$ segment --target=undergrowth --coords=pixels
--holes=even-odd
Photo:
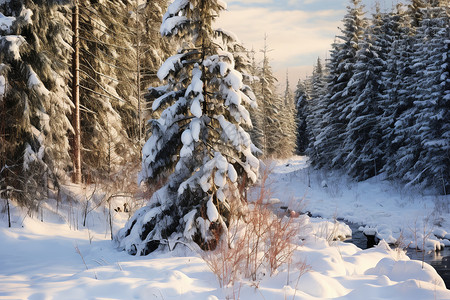
[[[273,276],[283,269],[288,271],[293,268],[299,271],[299,277],[310,269],[304,261],[298,262],[292,262],[294,251],[299,248],[300,241],[298,236],[302,229],[302,224],[299,220],[287,216],[281,217],[276,216],[270,203],[270,191],[264,186],[268,176],[266,172],[262,178],[257,199],[253,202],[249,203],[247,212],[243,218],[235,218],[231,220],[228,230],[222,237],[215,251],[200,252],[202,257],[210,269],[216,276],[221,287],[229,290],[228,298],[238,299],[242,280],[249,280],[252,286],[257,287],[261,279],[265,276]]]

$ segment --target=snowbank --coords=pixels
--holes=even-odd
[[[0,296],[9,299],[180,299],[186,300],[239,298],[244,299],[413,299],[450,299],[450,291],[443,286],[443,282],[433,268],[426,264],[422,267],[421,262],[409,260],[403,253],[392,250],[383,242],[376,247],[368,250],[362,250],[353,245],[330,239],[329,232],[347,235],[347,227],[325,220],[301,216],[304,227],[302,233],[303,242],[295,251],[292,264],[283,268],[272,277],[267,275],[257,282],[242,280],[234,285],[221,289],[217,280],[199,254],[182,245],[178,245],[173,252],[163,253],[158,251],[144,257],[132,256],[123,251],[118,251],[109,239],[107,220],[107,212],[103,206],[92,212],[87,227],[67,223],[69,213],[82,210],[82,203],[67,207],[60,206],[57,212],[50,203],[44,213],[46,223],[34,218],[26,217],[26,213],[12,206],[13,228],[7,228],[6,214],[0,214],[0,239],[2,243],[0,250]],[[129,216],[123,212],[114,212],[115,228],[120,228]],[[299,266],[307,266],[309,271],[301,270]]]
[[[390,244],[397,244],[401,247],[408,247],[428,251],[434,251],[450,244],[448,240],[450,229],[450,195],[444,196],[434,195],[431,191],[417,190],[410,187],[406,188],[402,185],[383,180],[383,175],[361,182],[355,182],[347,176],[337,172],[327,172],[308,168],[307,157],[297,156],[287,160],[272,162],[272,173],[269,180],[273,184],[270,188],[273,193],[273,197],[278,197],[285,206],[299,206],[304,211],[309,211],[315,216],[320,216],[328,220],[341,219],[362,225],[359,229],[367,234],[374,235],[379,239],[383,239]]]

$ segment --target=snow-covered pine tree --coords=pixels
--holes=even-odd
[[[412,129],[419,137],[421,143],[417,147],[420,153],[413,167],[406,172],[405,179],[412,183],[417,183],[427,187],[431,186],[440,190],[444,194],[448,194],[450,182],[450,115],[449,111],[450,105],[450,8],[446,6],[428,7],[417,31],[417,57],[421,61],[416,63],[417,67],[417,84],[415,90],[415,97],[414,106],[418,108]]]
[[[38,201],[47,197],[49,188],[58,188],[60,180],[64,177],[70,166],[68,132],[72,129],[67,116],[71,110],[71,103],[67,86],[68,62],[71,49],[69,44],[71,36],[65,14],[69,13],[66,7],[60,5],[55,1],[38,2],[21,0],[19,1],[0,1],[0,14],[2,25],[0,31],[0,91],[2,95],[2,139],[8,146],[3,152],[2,178],[6,180],[6,185],[12,187],[11,196],[24,205],[34,208],[38,207]]]
[[[409,99],[410,95],[409,86],[414,83],[411,59],[413,52],[411,45],[413,38],[409,15],[405,12],[402,6],[398,5],[396,11],[389,15],[388,20],[384,21],[385,27],[385,41],[390,40],[390,50],[387,56],[386,63],[386,69],[383,75],[383,79],[384,89],[381,104],[381,109],[383,113],[380,119],[380,123],[382,126],[382,146],[384,153],[384,166],[382,170],[390,178],[402,178],[401,171],[404,162],[398,161],[406,157],[398,157],[399,149],[404,146],[407,148],[408,142],[405,127],[410,122],[406,119],[412,118],[410,114],[404,112],[410,108]]]
[[[348,173],[355,178],[359,180],[364,180],[377,174],[382,166],[382,157],[383,151],[380,147],[381,143],[381,129],[379,125],[379,118],[381,115],[380,104],[382,97],[383,84],[380,79],[385,67],[382,30],[382,16],[377,8],[377,12],[374,16],[372,26],[367,28],[363,39],[360,43],[360,48],[356,54],[354,68],[354,73],[348,84],[349,93],[353,98],[351,102],[351,107],[347,111],[345,118],[348,122],[343,143],[343,153],[345,153],[344,166]]]
[[[258,72],[258,68],[255,61],[254,52],[245,48],[234,33],[227,31],[223,29],[219,29],[219,32],[222,32],[221,37],[228,50],[233,56],[235,64],[235,70],[241,73],[243,77],[242,81],[243,83],[242,91],[251,99],[260,99],[255,95],[255,91],[258,91],[259,77],[257,76]],[[255,154],[260,155],[262,154],[261,147],[262,134],[261,123],[261,112],[259,106],[254,105],[246,107],[250,114],[251,122],[251,127],[242,124],[244,129],[250,134],[252,142],[256,147],[255,149]]]
[[[329,71],[329,75],[327,79],[327,86],[328,92],[324,99],[326,110],[323,117],[326,122],[322,128],[321,132],[314,142],[316,146],[320,145],[320,150],[317,151],[319,158],[312,158],[312,163],[317,166],[338,167],[342,167],[345,154],[342,150],[342,144],[345,137],[345,132],[348,122],[345,118],[349,109],[351,109],[351,103],[352,97],[347,87],[354,71],[354,67],[356,52],[360,49],[360,45],[367,23],[363,15],[363,5],[361,5],[361,0],[350,0],[352,5],[347,7],[348,11],[343,20],[344,26],[341,30],[342,35],[337,37],[339,40],[332,45],[332,49],[329,61],[327,67]]]
[[[413,34],[415,33],[415,29],[417,29],[420,25],[420,23],[423,17],[423,12],[425,8],[426,8],[428,3],[433,1],[435,0],[410,0],[410,4],[407,7],[407,12],[410,17],[410,24],[413,30]]]
[[[273,73],[269,60],[268,52],[267,37],[265,37],[265,43],[264,47],[261,51],[263,54],[263,59],[261,68],[258,76],[260,80],[260,91],[258,92],[260,108],[262,115],[263,142],[263,146],[262,148],[263,154],[266,158],[278,156],[278,148],[279,143],[282,138],[281,123],[279,118],[280,110],[283,100],[276,92],[276,84],[277,80]]]
[[[421,47],[422,40],[418,31],[423,19],[425,11],[426,2],[418,0],[414,0],[408,8],[405,20],[408,22],[403,31],[408,34],[399,38],[397,54],[396,60],[399,67],[399,78],[396,97],[392,98],[394,110],[396,115],[394,126],[392,133],[392,143],[389,145],[395,149],[392,156],[386,159],[386,168],[388,171],[392,170],[392,177],[407,180],[411,180],[411,170],[417,161],[421,151],[420,137],[417,133],[416,121],[415,120],[419,112],[417,107],[414,103],[416,99],[415,95],[421,69],[426,67],[421,53],[418,52]]]
[[[256,105],[255,101],[243,92],[242,75],[236,71],[233,56],[224,45],[219,45],[215,39],[216,34],[226,34],[213,29],[213,21],[226,7],[225,2],[214,0],[175,0],[164,15],[160,31],[163,36],[182,38],[183,47],[162,65],[158,72],[158,77],[167,84],[149,90],[156,97],[152,106],[153,110],[160,112],[160,118],[151,122],[151,136],[143,148],[143,159],[140,180],[151,184],[168,172],[172,173],[166,185],[154,194],[148,205],[139,210],[118,233],[116,238],[121,248],[132,254],[145,255],[157,248],[160,244],[179,240],[195,242],[204,249],[213,249],[229,224],[230,219],[243,213],[245,186],[256,181],[258,176],[259,160],[253,156],[250,136],[240,125],[251,125],[250,116],[244,105]]]
[[[327,108],[325,103],[326,85],[326,73],[319,57],[313,71],[313,75],[309,78],[310,82],[309,99],[307,103],[307,112],[306,121],[308,125],[308,130],[309,144],[306,152],[312,161],[319,161],[322,154],[321,152],[326,150],[322,147],[326,144],[318,142],[320,140],[322,132],[322,128],[328,125],[330,123],[324,117]]]
[[[294,102],[290,87],[288,76],[288,73],[286,73],[286,84],[284,96],[281,103],[279,105],[279,115],[282,116],[280,120],[281,127],[278,129],[280,132],[277,149],[277,153],[276,157],[280,158],[284,158],[291,157],[295,151],[296,143],[296,131],[297,131],[295,119],[296,113],[296,109],[294,105]]]
[[[132,143],[122,125],[121,116],[118,112],[118,108],[125,110],[127,115],[132,108],[129,101],[134,87],[129,82],[122,84],[124,88],[119,95],[119,77],[124,78],[131,77],[127,71],[135,71],[127,66],[135,66],[134,62],[130,62],[132,56],[127,53],[132,53],[131,41],[132,35],[128,33],[124,34],[125,23],[128,16],[128,9],[122,1],[118,0],[100,2],[87,0],[79,3],[80,19],[80,102],[82,108],[81,113],[81,139],[83,147],[83,172],[90,178],[105,178],[117,170],[115,166],[119,165],[133,157],[137,158],[138,151],[137,147],[138,143]],[[139,121],[135,118],[135,124]]]
[[[168,43],[162,42],[160,35],[153,29],[160,23],[165,5],[165,1],[123,1],[119,0],[101,1],[86,0],[80,2],[80,68],[81,120],[83,152],[83,163],[88,177],[107,177],[118,170],[126,163],[138,159],[142,143],[138,140],[143,138],[145,130],[143,125],[145,106],[139,107],[139,96],[144,86],[157,81],[156,72],[166,55],[165,51],[169,49]]]
[[[119,27],[119,33],[124,36],[131,36],[129,47],[131,51],[128,51],[126,55],[120,55],[117,63],[119,67],[117,76],[119,81],[117,86],[118,94],[122,93],[125,100],[125,105],[121,105],[116,107],[121,117],[123,126],[124,126],[129,136],[133,141],[137,140],[142,147],[146,140],[146,122],[150,117],[151,109],[147,109],[144,97],[147,87],[158,83],[159,81],[156,74],[163,61],[176,49],[176,45],[170,43],[161,37],[158,28],[164,11],[167,7],[167,1],[163,0],[148,0],[144,1],[136,0],[131,0],[127,6],[127,11],[130,11],[129,18],[125,18],[125,27]],[[128,58],[124,60],[124,56]]]
[[[253,128],[249,131],[252,141],[258,149],[263,149],[264,145],[264,135],[263,124],[264,120],[261,109],[262,105],[259,105],[255,108],[249,108]],[[261,82],[259,76],[259,67],[256,62],[255,55],[255,50],[249,51],[250,64],[248,70],[249,77],[248,78],[248,84],[255,95],[255,99],[262,99],[260,94],[261,88]],[[246,79],[244,75],[244,84]]]
[[[296,119],[297,127],[296,150],[297,154],[304,155],[309,143],[308,133],[308,122],[307,124],[308,106],[309,96],[306,85],[307,83],[299,78],[296,88],[295,94],[296,112],[297,110]]]
[[[381,147],[384,152],[384,156],[383,160],[384,164],[382,171],[389,176],[396,170],[390,168],[393,156],[398,147],[393,143],[394,137],[394,130],[396,119],[398,116],[398,106],[397,97],[400,92],[400,88],[402,72],[401,71],[404,67],[401,60],[399,59],[402,46],[402,39],[409,35],[409,29],[406,25],[405,14],[400,3],[394,11],[383,15],[383,41],[385,44],[386,58],[385,56],[386,67],[381,77],[381,81],[383,84],[382,98],[380,102],[380,107],[382,114],[379,121],[382,129],[382,143]]]

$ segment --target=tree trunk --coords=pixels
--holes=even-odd
[[[8,227],[11,228],[11,222],[10,207],[8,195],[6,197],[7,208],[8,222]]]
[[[73,170],[74,168],[73,179],[74,183],[81,183],[81,139],[80,112],[79,89],[79,4],[78,0],[74,0],[74,4],[72,12],[73,48],[74,49],[72,63],[72,94],[74,106],[73,117],[73,125],[74,133],[72,149],[73,161]]]

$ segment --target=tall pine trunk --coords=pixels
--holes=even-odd
[[[74,106],[73,117],[73,124],[74,133],[72,149],[73,153],[73,179],[74,183],[81,183],[81,139],[80,116],[79,81],[79,5],[78,0],[75,0],[73,10],[72,20],[73,40],[73,51],[72,68],[72,94]]]

